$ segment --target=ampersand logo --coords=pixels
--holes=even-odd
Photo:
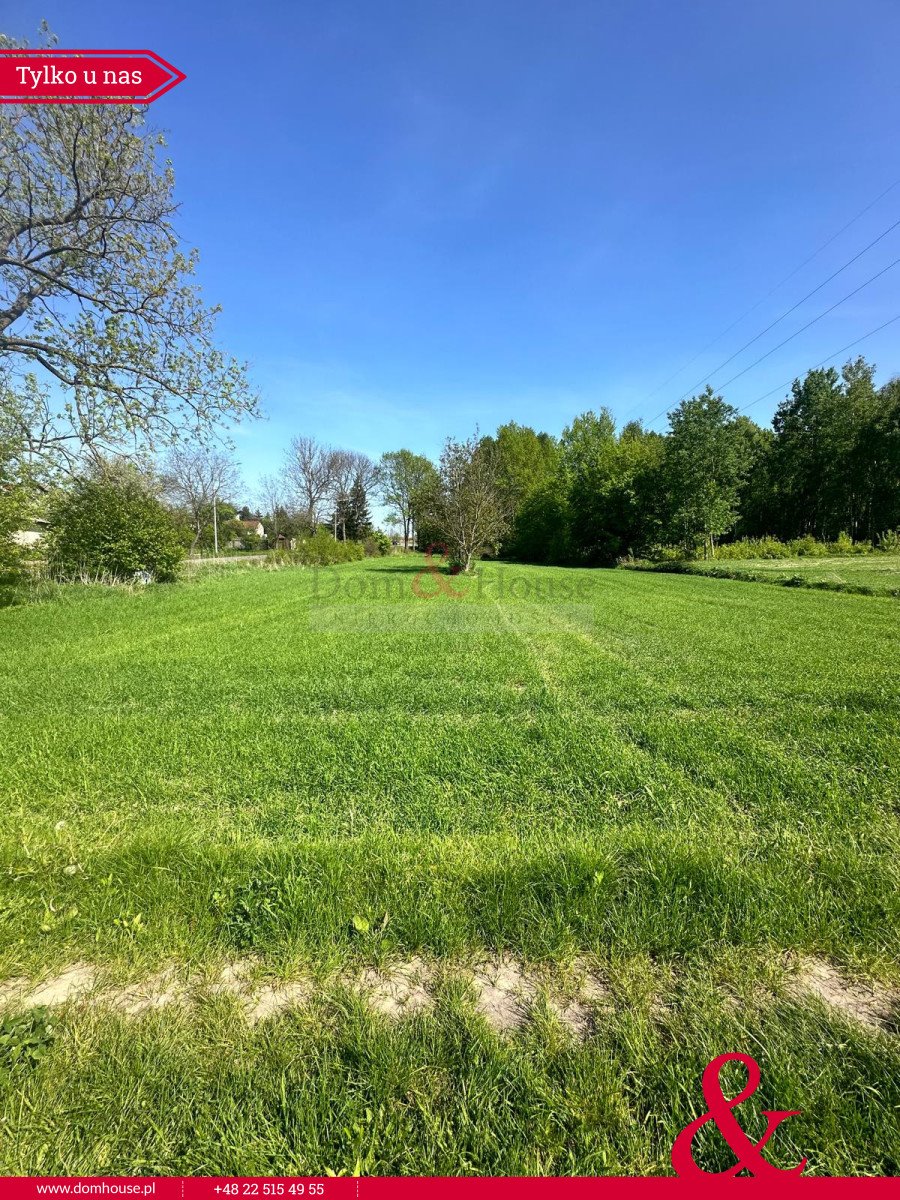
[[[760,1084],[760,1067],[751,1056],[740,1053],[724,1053],[712,1060],[705,1068],[702,1079],[702,1089],[708,1111],[690,1122],[676,1137],[671,1156],[672,1165],[679,1176],[734,1177],[742,1170],[748,1170],[758,1177],[801,1173],[806,1164],[806,1158],[792,1168],[784,1169],[776,1167],[764,1158],[761,1152],[782,1120],[800,1114],[796,1111],[764,1111],[767,1121],[767,1127],[761,1139],[754,1143],[744,1132],[732,1110],[754,1094]],[[693,1158],[692,1143],[699,1129],[712,1119],[738,1160],[733,1167],[721,1172],[708,1172],[699,1167]],[[746,1065],[748,1076],[746,1086],[731,1100],[725,1099],[719,1079],[723,1066],[730,1061],[738,1061]]]
[[[438,565],[434,562],[433,554],[439,551],[442,563],[449,558],[449,551],[445,545],[439,543],[429,545],[425,551],[426,567],[416,574],[412,583],[412,590],[419,599],[432,599],[443,593],[453,598],[462,598],[466,592],[452,586],[440,571]],[[426,576],[430,576],[437,584],[437,589],[425,591],[422,586]],[[462,568],[455,564],[450,567],[450,574],[454,576],[458,574]]]

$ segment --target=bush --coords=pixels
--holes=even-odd
[[[877,549],[881,552],[892,554],[900,554],[900,530],[887,530],[879,535]]]
[[[124,471],[112,476],[106,475],[79,481],[57,501],[51,512],[51,527],[48,539],[48,561],[53,572],[66,576],[88,575],[93,578],[108,577],[119,580],[133,579],[136,574],[145,572],[158,581],[172,581],[176,576],[179,563],[184,556],[184,547],[171,514],[151,492],[137,472]]]
[[[829,555],[827,544],[817,541],[813,536],[806,536],[801,538],[792,540],[788,544],[789,555],[793,557],[824,557]]]
[[[27,524],[29,519],[27,494],[23,488],[0,484],[0,589],[6,590],[20,581],[24,573],[26,556],[24,548],[13,540],[13,535]]]
[[[389,536],[378,529],[370,533],[365,539],[363,544],[365,555],[371,557],[388,555],[391,550],[391,542]]]
[[[646,552],[646,559],[651,562],[666,563],[673,563],[687,561],[691,561],[695,556],[686,551],[685,547],[681,545],[661,544],[654,544],[647,547]]]
[[[774,560],[797,557],[817,557],[857,555],[870,553],[874,550],[870,541],[854,542],[846,532],[841,532],[835,541],[828,543],[822,542],[808,536],[785,542],[773,536],[747,537],[733,542],[718,544],[714,556],[715,560],[736,561],[756,559]],[[688,553],[683,546],[657,545],[648,548],[646,556],[649,560],[662,563],[694,561],[696,555]],[[900,532],[894,533],[889,532],[879,538],[879,549],[883,549],[885,537],[895,548],[894,552],[900,551]]]
[[[841,556],[869,553],[872,549],[871,542],[854,542],[848,533],[841,531],[836,540],[828,544],[829,553]]]
[[[826,543],[809,536],[784,542],[774,537],[744,538],[734,542],[720,545],[716,548],[715,558],[724,560],[775,559],[798,557],[846,556],[872,553],[873,547],[870,541],[853,541],[849,534],[841,532],[835,541]]]
[[[716,548],[715,558],[725,560],[770,559],[777,559],[790,557],[790,549],[788,545],[775,537],[766,536],[758,538],[744,538],[731,543],[721,544]]]
[[[364,557],[365,551],[363,543],[355,541],[338,541],[324,528],[320,527],[314,534],[298,539],[292,551],[275,551],[271,559],[277,563],[290,563],[311,566],[327,566],[345,562],[358,561]]]

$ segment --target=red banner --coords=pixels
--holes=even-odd
[[[150,50],[95,50],[19,49],[0,49],[0,103],[150,104],[186,78],[184,74]]]
[[[557,1196],[569,1200],[630,1200],[634,1197],[654,1197],[658,1200],[686,1200],[690,1197],[757,1194],[772,1197],[788,1196],[881,1198],[900,1196],[900,1178],[820,1178],[785,1176],[779,1179],[685,1179],[673,1177],[637,1178],[613,1177],[580,1178],[498,1177],[391,1178],[387,1177],[291,1178],[135,1177],[0,1178],[0,1196],[5,1200],[34,1200],[97,1197],[125,1200],[414,1200],[422,1195],[435,1200],[551,1200]]]

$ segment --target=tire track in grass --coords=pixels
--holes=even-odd
[[[543,685],[544,693],[549,701],[549,715],[553,717],[555,738],[554,749],[561,745],[564,749],[557,755],[561,768],[569,781],[584,786],[584,774],[579,772],[575,747],[580,747],[583,741],[584,721],[555,676],[545,657],[525,631],[514,623],[499,601],[494,600],[499,619],[512,636],[525,648]],[[610,799],[614,800],[619,793],[606,791]],[[613,747],[608,758],[618,760]],[[615,732],[610,723],[603,732]],[[605,779],[611,775],[612,771],[603,773]],[[621,742],[623,749],[627,743]]]
[[[547,689],[553,695],[558,718],[562,718],[573,731],[580,733],[583,720],[591,721],[617,737],[624,751],[636,752],[640,761],[646,762],[651,768],[650,776],[658,776],[659,764],[652,752],[635,740],[629,731],[614,714],[604,715],[588,709],[581,721],[576,722],[567,714],[580,706],[572,704],[564,687],[554,675],[546,657],[523,631],[516,628],[498,603],[500,619],[527,648]],[[722,808],[721,793],[694,778],[681,766],[666,759],[664,764],[674,784],[681,784],[690,799],[699,802],[705,802],[716,808]],[[557,618],[548,610],[543,614],[549,624],[564,635],[574,637],[593,651],[604,652],[588,635]],[[630,668],[631,664],[622,658],[623,663]],[[726,810],[731,815],[734,810],[729,806]],[[610,652],[610,658],[620,658]],[[642,784],[646,792],[648,783]]]
[[[724,755],[726,763],[733,765],[751,751],[754,763],[758,758],[767,769],[774,763],[778,768],[778,775],[772,780],[783,797],[781,802],[796,805],[800,781],[792,779],[799,767],[807,778],[805,791],[821,792],[823,757],[818,751],[812,756],[801,753],[796,741],[774,738],[758,719],[752,721],[752,742],[746,745],[751,736],[737,721],[733,707],[716,704],[700,707],[693,703],[686,709],[679,708],[675,699],[665,714],[667,730],[681,719],[692,725],[719,716],[725,718],[725,728],[716,731],[720,738],[724,733],[730,747],[738,749],[737,757]],[[609,721],[641,754],[662,759],[669,768],[720,806],[723,799],[728,801],[728,812],[744,819],[749,833],[753,832],[757,815],[753,806],[747,804],[734,784],[727,790],[722,787],[721,752],[714,764],[705,763],[702,756],[692,758],[693,767],[687,768],[672,755],[679,750],[663,739],[652,740],[653,751],[647,743],[653,739],[650,730],[636,730],[634,722],[621,715],[613,715]],[[605,646],[599,645],[594,637],[547,612],[548,622],[565,635],[575,639],[592,652],[616,657],[627,667],[655,684],[653,677],[637,670],[629,660],[614,654]],[[850,767],[839,760],[825,759],[832,770],[831,784],[846,793]],[[660,719],[651,715],[647,722],[651,729]],[[749,714],[751,718],[759,716],[751,707]],[[689,741],[680,753],[688,754]],[[718,751],[718,740],[712,743]]]

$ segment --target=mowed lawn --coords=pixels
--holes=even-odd
[[[802,1110],[775,1135],[771,1155],[786,1166],[806,1155],[816,1173],[900,1173],[900,1052],[889,1009],[900,980],[900,607],[897,600],[659,574],[480,565],[474,581],[429,574],[413,556],[319,570],[239,566],[142,592],[73,590],[58,601],[0,612],[0,1000],[72,970],[96,972],[95,991],[50,1010],[51,1031],[10,1001],[4,1029],[14,1043],[35,1030],[41,1056],[12,1058],[0,1037],[0,1170],[9,1173],[654,1173],[667,1171],[674,1133],[704,1108],[699,1075],[714,1054],[739,1049],[759,1059],[763,1083],[743,1122],[762,1133],[761,1108]],[[373,1007],[359,987],[413,961],[428,974],[427,999],[399,1019]],[[214,983],[231,963],[273,988],[303,978],[303,998],[253,1023],[236,993]],[[170,971],[192,979],[190,998],[128,1014],[102,997]],[[470,979],[484,964],[519,983],[522,1017],[492,1024]],[[872,1021],[797,988],[809,963],[843,981],[845,997],[873,994],[885,1013]],[[731,1162],[720,1137],[699,1138],[698,1153],[711,1168]],[[582,988],[577,1029],[550,1003]]]
[[[876,553],[868,555],[763,559],[698,561],[691,564],[691,570],[698,573],[724,570],[737,576],[745,573],[765,581],[780,583],[801,583],[807,586],[850,590],[859,589],[878,595],[885,595],[900,599],[900,555]]]

